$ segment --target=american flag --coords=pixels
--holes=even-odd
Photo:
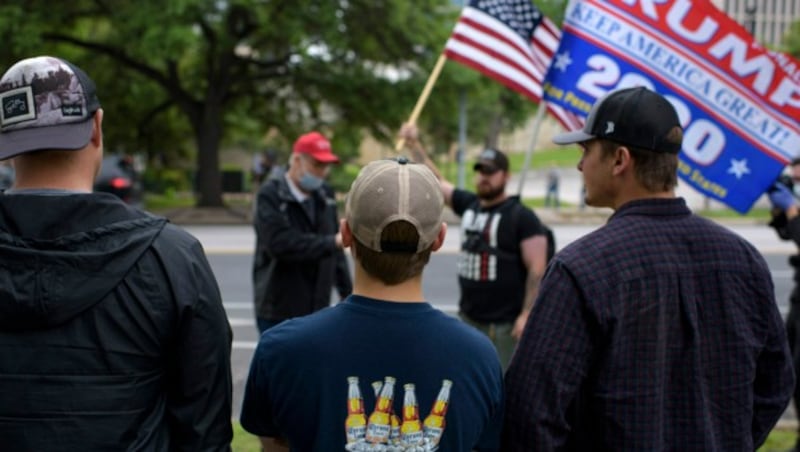
[[[530,0],[470,0],[469,5],[464,8],[451,36],[445,46],[445,54],[448,58],[472,68],[537,102],[542,100],[542,83],[559,44],[561,32],[557,26],[540,12]],[[559,106],[547,104],[547,111],[552,115],[568,130],[580,128],[583,124],[583,119]]]

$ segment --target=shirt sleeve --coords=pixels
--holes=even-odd
[[[587,373],[593,343],[587,318],[583,311],[584,297],[567,268],[556,259],[544,280],[523,334],[506,373],[505,382],[505,415],[502,450],[557,450],[565,446],[574,419],[570,416],[570,409],[577,399],[580,387]]]
[[[524,205],[520,204],[521,209],[517,223],[517,236],[522,240],[538,235],[545,235],[545,231],[542,223],[536,214],[531,209]]]
[[[232,332],[225,313],[216,280],[200,244],[195,239],[187,247],[180,243],[181,237],[174,235],[172,242],[175,246],[167,260],[167,268],[178,306],[178,318],[173,349],[168,359],[170,367],[167,374],[168,393],[167,416],[171,427],[170,450],[213,451],[229,450],[232,437],[231,413],[232,409],[231,347],[232,343]]]
[[[795,385],[795,375],[790,351],[781,315],[774,303],[768,302],[770,307],[768,335],[764,348],[758,357],[753,392],[754,411],[752,436],[754,447],[759,448],[766,439],[773,427],[783,414],[792,395],[792,390]],[[775,300],[773,296],[766,300]]]
[[[459,216],[462,216],[465,210],[478,199],[476,194],[457,188],[453,190],[451,201],[451,207],[454,213]]]
[[[272,415],[272,402],[270,397],[269,378],[268,372],[269,366],[265,354],[269,347],[265,342],[266,338],[262,336],[253,358],[246,383],[240,416],[240,423],[245,430],[255,435],[263,437],[275,437],[280,435]]]

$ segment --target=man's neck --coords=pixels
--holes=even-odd
[[[422,279],[420,275],[395,285],[388,285],[366,273],[363,269],[358,268],[358,262],[354,272],[354,279],[353,294],[385,301],[394,302],[425,302],[425,298],[422,289]]]
[[[610,207],[615,211],[620,207],[632,201],[647,199],[671,199],[676,197],[674,191],[672,190],[657,192],[651,192],[641,189],[637,190],[632,190],[624,193],[624,195],[620,196],[614,201]]]
[[[84,192],[88,193],[93,191],[93,186],[90,179],[72,176],[63,176],[58,178],[47,176],[41,177],[37,175],[33,177],[19,177],[14,183],[12,187],[15,190],[59,190],[67,192]]]

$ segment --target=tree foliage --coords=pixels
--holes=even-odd
[[[795,58],[800,59],[800,19],[792,24],[792,26],[786,34],[783,40],[782,50],[791,55]]]
[[[95,79],[106,116],[104,126],[107,149],[146,153],[168,165],[187,155],[195,159],[198,179],[198,205],[222,206],[219,149],[233,142],[258,146],[268,134],[277,142],[288,143],[306,130],[317,129],[333,136],[333,147],[347,159],[354,157],[365,133],[388,143],[410,111],[459,14],[458,8],[449,0],[237,0],[229,1],[193,0],[74,0],[66,3],[37,0],[5,0],[0,7],[0,62],[4,68],[21,58],[48,53],[65,57],[82,67]],[[470,70],[449,62],[420,120],[442,149],[455,140],[458,99],[464,92],[469,100],[472,137],[491,134],[491,123],[499,114],[504,128],[522,122],[533,107],[528,101]]]

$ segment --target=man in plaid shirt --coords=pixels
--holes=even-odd
[[[578,143],[584,151],[577,168],[584,174],[587,204],[615,209],[607,224],[566,247],[552,260],[506,376],[506,415],[502,450],[701,450],[706,451],[755,450],[765,439],[789,403],[795,378],[782,319],[775,302],[773,283],[766,262],[752,245],[723,227],[692,214],[684,200],[674,195],[682,132],[676,111],[665,98],[642,87],[616,91],[595,103],[583,129],[555,136],[556,144]]]

